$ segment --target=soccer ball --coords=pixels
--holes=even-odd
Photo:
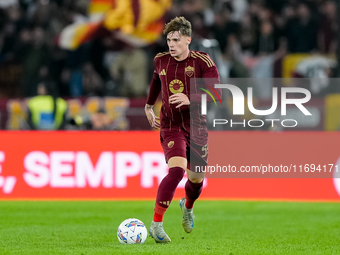
[[[119,226],[117,232],[117,236],[120,243],[127,244],[133,244],[140,243],[140,244],[144,243],[147,238],[147,230],[144,223],[141,221],[135,218],[131,218],[124,220]]]

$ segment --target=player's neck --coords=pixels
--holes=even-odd
[[[182,61],[188,58],[190,53],[190,49],[189,48],[179,56],[174,57],[175,60],[180,62],[181,61]]]

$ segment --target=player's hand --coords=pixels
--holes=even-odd
[[[155,115],[153,110],[152,107],[153,106],[147,105],[145,107],[145,112],[148,120],[151,126],[152,127],[156,129],[160,129],[160,118]]]
[[[172,104],[179,104],[175,107],[178,108],[184,105],[190,105],[190,101],[186,94],[182,93],[178,93],[171,95],[169,98],[169,103]]]

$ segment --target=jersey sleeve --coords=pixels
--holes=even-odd
[[[161,89],[161,81],[159,77],[159,75],[155,68],[153,75],[153,76],[150,87],[148,97],[146,103],[150,105],[154,105],[160,93]],[[156,63],[156,58],[154,61],[154,65],[156,66],[155,61]]]
[[[222,89],[213,87],[216,84],[220,84],[220,79],[219,75],[218,70],[215,64],[211,59],[208,54],[204,54],[204,58],[200,61],[200,65],[202,72],[202,76],[204,83],[206,91],[207,90],[214,95],[216,95],[218,99],[221,99],[222,95]],[[192,94],[190,99],[194,102],[200,102],[201,98],[201,94],[205,92],[202,91],[202,93]],[[210,97],[206,97],[208,102],[212,102],[214,100]]]

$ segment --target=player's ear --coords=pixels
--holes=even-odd
[[[192,38],[191,37],[187,37],[187,44],[189,45],[191,42]]]

